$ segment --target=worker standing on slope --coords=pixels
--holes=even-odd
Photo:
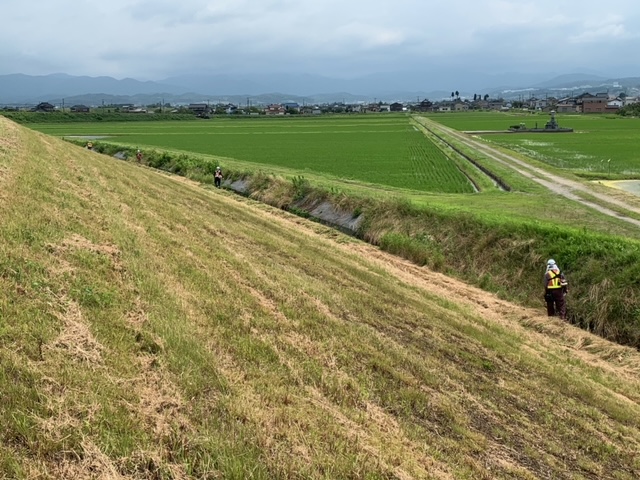
[[[223,176],[221,169],[222,168],[218,166],[215,171],[214,178],[214,183],[216,188],[220,188],[221,187],[221,183]]]
[[[554,260],[550,259],[547,263],[547,268],[544,276],[545,292],[545,299],[547,306],[547,312],[550,317],[557,314],[561,319],[566,320],[566,301],[565,297],[568,292],[568,284],[565,277]]]

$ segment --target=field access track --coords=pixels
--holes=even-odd
[[[517,172],[527,178],[547,188],[554,193],[581,204],[594,209],[602,213],[635,225],[640,226],[640,220],[631,217],[620,213],[612,209],[581,197],[578,192],[592,197],[606,204],[613,205],[624,210],[640,215],[640,209],[612,196],[595,191],[586,184],[557,175],[551,173],[541,168],[533,166],[529,163],[472,138],[466,134],[440,124],[425,117],[416,117],[416,121],[432,133],[441,137],[443,134],[453,138],[458,142],[483,154],[489,158]]]

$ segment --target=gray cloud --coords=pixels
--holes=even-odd
[[[106,75],[122,78],[157,79],[184,73],[256,73],[271,72],[320,73],[327,76],[344,77],[416,69],[455,69],[489,73],[548,70],[560,73],[589,70],[616,75],[615,69],[632,72],[640,34],[640,7],[636,0],[611,0],[605,4],[595,0],[451,0],[447,1],[425,0],[184,0],[83,0],[3,0],[0,36],[0,74],[18,73],[41,74],[64,72],[76,75]]]

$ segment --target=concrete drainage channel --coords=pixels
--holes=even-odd
[[[354,216],[351,212],[347,212],[338,209],[327,200],[323,200],[309,206],[305,199],[293,203],[288,210],[296,215],[296,211],[303,212],[311,219],[319,222],[336,229],[348,235],[355,236],[363,219],[362,215]],[[249,181],[245,179],[237,180],[226,180],[222,182],[222,186],[240,195],[247,197],[250,195]],[[128,153],[124,151],[119,151],[112,155],[116,159],[127,161],[129,157]]]
[[[350,235],[355,236],[363,220],[362,214],[355,216],[350,212],[346,212],[338,209],[327,200],[318,201],[310,206],[303,200],[293,203],[289,211],[296,214],[296,210],[302,211],[309,215],[312,220],[318,221],[326,225],[339,230],[343,233]],[[240,179],[242,180],[229,181],[223,182],[223,186],[241,195],[246,196],[250,194],[248,180]]]

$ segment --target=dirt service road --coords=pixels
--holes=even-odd
[[[640,226],[640,221],[599,203],[585,199],[582,195],[587,195],[605,204],[640,215],[640,208],[618,198],[619,194],[615,196],[596,191],[593,187],[588,184],[557,175],[528,163],[514,156],[503,152],[485,143],[473,138],[468,135],[442,125],[424,117],[415,118],[422,126],[439,135],[448,135],[469,148],[476,150],[492,160],[497,162],[517,172],[523,176],[545,187],[554,193],[610,216],[635,225]]]

